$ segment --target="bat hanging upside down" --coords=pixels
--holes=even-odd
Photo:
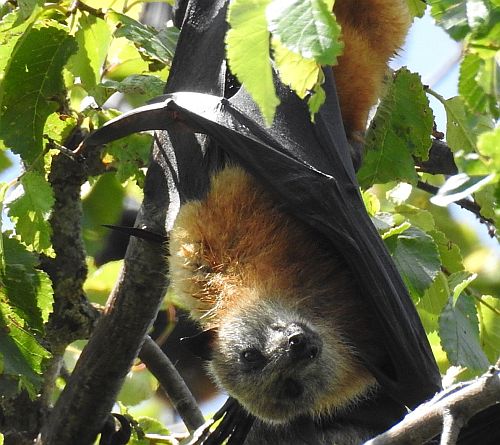
[[[368,422],[358,424],[347,416],[355,407],[370,400],[378,391],[378,383],[359,357],[358,350],[371,351],[370,361],[382,368],[387,353],[380,345],[373,317],[360,294],[355,277],[347,266],[340,252],[332,251],[331,245],[316,231],[286,212],[277,200],[253,177],[240,166],[228,165],[212,176],[210,190],[204,199],[187,203],[182,206],[170,236],[170,265],[171,283],[176,294],[183,298],[204,330],[200,354],[209,360],[209,369],[216,383],[257,419],[245,443],[250,444],[357,444],[374,434]],[[411,21],[405,1],[367,0],[336,0],[334,11],[342,27],[345,51],[333,69],[347,137],[353,140],[363,135],[369,110],[379,97],[388,61],[402,44]],[[316,428],[313,437],[304,437],[308,422],[319,425],[329,419],[328,427]]]

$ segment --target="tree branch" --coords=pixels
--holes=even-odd
[[[199,409],[195,400],[184,381],[172,363],[155,342],[148,336],[147,336],[138,357],[145,363],[147,367],[160,383],[166,392],[169,398],[183,420],[189,431],[192,432],[204,424],[205,421],[201,412]]]
[[[132,238],[126,254],[123,268],[118,282],[109,298],[107,305],[64,390],[58,400],[37,442],[46,445],[56,445],[68,443],[75,445],[91,445],[101,429],[127,373],[141,347],[147,331],[155,318],[158,308],[163,297],[166,284],[166,273],[165,254],[163,246],[151,244],[145,241]],[[162,155],[156,145],[153,151],[153,160],[148,170],[145,188],[145,198],[135,225],[159,233],[165,233],[165,216],[169,201],[169,195],[164,174],[156,161]]]
[[[415,158],[415,164],[419,172],[427,173],[435,175],[435,174],[454,175],[458,173],[458,169],[455,163],[452,151],[444,142],[439,139],[432,139],[432,145],[429,151],[429,155],[428,159],[424,161]]]
[[[491,367],[486,374],[466,385],[462,383],[453,388],[445,390],[437,395],[431,400],[419,406],[399,423],[386,432],[366,442],[365,445],[391,445],[415,443],[425,443],[440,434],[443,429],[444,435],[441,444],[456,444],[457,431],[474,415],[499,402],[500,398],[500,371],[498,367]]]
[[[479,220],[479,221],[487,226],[488,232],[491,237],[494,237],[496,230],[494,221],[489,218],[484,217],[480,212],[481,208],[475,201],[471,201],[466,199],[461,199],[454,202],[454,204],[458,205],[464,209],[474,214]],[[427,192],[435,196],[438,192],[439,188],[437,187],[422,181],[417,181],[417,188]]]

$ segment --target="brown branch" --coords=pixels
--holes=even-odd
[[[429,151],[429,155],[428,159],[424,161],[415,158],[415,164],[419,172],[434,174],[454,175],[458,173],[458,168],[455,163],[452,151],[444,142],[438,139],[433,139],[431,147]]]
[[[95,329],[76,366],[41,433],[38,444],[55,445],[70,443],[74,445],[91,445],[101,429],[127,373],[141,347],[147,331],[154,320],[166,286],[166,266],[163,246],[151,244],[145,241],[132,238],[128,248],[120,278],[108,301],[106,308]],[[157,163],[153,161],[148,170],[145,188],[145,198],[136,225],[158,233],[164,233],[166,208],[170,202],[164,174]],[[159,150],[155,146],[153,158],[159,157]]]
[[[139,356],[151,372],[158,380],[181,417],[189,431],[191,432],[203,425],[205,421],[201,412],[199,409],[195,400],[184,381],[174,366],[158,345],[147,335]]]
[[[463,425],[474,415],[498,403],[500,399],[500,370],[496,367],[491,367],[489,371],[481,377],[464,386],[464,384],[459,384],[456,391],[452,388],[439,393],[431,400],[421,405],[409,414],[399,423],[386,432],[366,442],[365,445],[379,445],[418,444],[425,443],[438,435],[443,431],[443,418],[448,429],[445,435],[445,443],[454,444],[452,440],[456,434],[457,427]]]
[[[475,201],[471,201],[466,199],[461,199],[454,202],[454,204],[458,205],[462,208],[472,213],[477,217],[479,221],[487,226],[488,232],[491,237],[495,237],[496,229],[495,224],[493,220],[482,215],[481,214],[481,208]],[[438,192],[439,188],[437,187],[422,181],[417,181],[417,188],[422,190],[435,196]]]
[[[68,10],[68,14],[72,14],[77,10],[88,12],[89,14],[98,18],[104,19],[105,15],[101,9],[97,9],[93,8],[78,0],[75,0],[71,5],[69,9]]]

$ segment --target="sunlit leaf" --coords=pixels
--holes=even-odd
[[[233,0],[229,6],[227,19],[231,29],[226,34],[226,48],[228,61],[231,71],[245,87],[259,107],[266,123],[270,125],[273,120],[276,108],[279,103],[274,86],[271,65],[269,42],[270,37],[265,12],[270,0]]]
[[[269,23],[269,28],[273,35],[279,39],[282,45],[291,51],[307,59],[312,59],[322,65],[334,65],[338,56],[342,53],[343,43],[339,40],[340,34],[340,27],[337,23],[330,8],[324,0],[272,0],[267,8],[267,16]]]
[[[361,186],[365,188],[375,183],[385,183],[392,180],[403,181],[413,184],[418,180],[414,165],[413,156],[423,159],[427,159],[431,141],[430,135],[432,130],[433,115],[418,75],[410,73],[407,69],[403,68],[397,74],[378,108],[377,113],[371,125],[367,135],[367,149],[365,158],[357,176]]]
[[[437,247],[430,236],[415,227],[411,227],[397,235],[385,239],[386,244],[400,273],[412,296],[417,297],[422,296],[429,287],[440,270],[441,264]]]
[[[50,237],[51,229],[48,220],[54,201],[53,192],[50,186],[46,181],[43,176],[33,172],[28,172],[21,176],[21,182],[23,194],[8,204],[9,215],[16,225],[16,232],[25,244],[32,247],[36,252],[49,252],[51,245]]]
[[[484,304],[479,304],[478,306],[480,319],[480,333],[481,343],[490,363],[495,363],[500,355],[500,299],[487,295],[483,295],[481,298]]]
[[[489,364],[488,360],[480,345],[477,311],[473,300],[469,296],[462,295],[454,305],[451,297],[439,319],[439,332],[443,348],[446,352],[451,364],[455,365],[464,366],[476,370],[485,370]]]
[[[62,69],[69,57],[76,49],[76,43],[73,37],[68,34],[67,30],[52,22],[50,26],[35,28],[29,28],[18,41],[12,53],[10,62],[6,69],[3,81],[0,86],[0,136],[5,146],[11,148],[14,153],[20,154],[26,163],[30,164],[41,155],[43,146],[43,129],[47,117],[59,107],[58,98],[64,91],[64,86],[62,78]],[[19,91],[25,93],[20,96]]]

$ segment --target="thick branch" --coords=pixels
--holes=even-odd
[[[399,423],[386,432],[366,442],[365,445],[386,445],[419,444],[424,443],[441,433],[443,426],[443,419],[448,416],[447,424],[451,425],[456,422],[463,425],[474,415],[499,402],[500,398],[500,371],[496,368],[492,368],[489,372],[476,380],[454,392],[447,390],[443,391],[444,396],[440,393],[430,401],[421,405],[408,415]],[[446,434],[452,435],[454,433],[450,431]],[[449,417],[453,416],[453,422]]]
[[[70,443],[74,445],[90,445],[95,439],[112,407],[121,385],[141,346],[147,331],[156,315],[158,307],[163,297],[166,282],[164,246],[156,246],[142,240],[131,239],[120,278],[108,301],[106,308],[79,360],[63,392],[58,400],[44,429],[39,443],[54,445]],[[164,233],[166,208],[169,201],[163,172],[154,161],[148,171],[145,190],[145,198],[136,225],[158,233]]]
[[[204,418],[194,398],[180,375],[172,363],[155,342],[147,335],[139,356],[151,372],[158,380],[181,417],[189,431],[192,432],[204,424]]]

